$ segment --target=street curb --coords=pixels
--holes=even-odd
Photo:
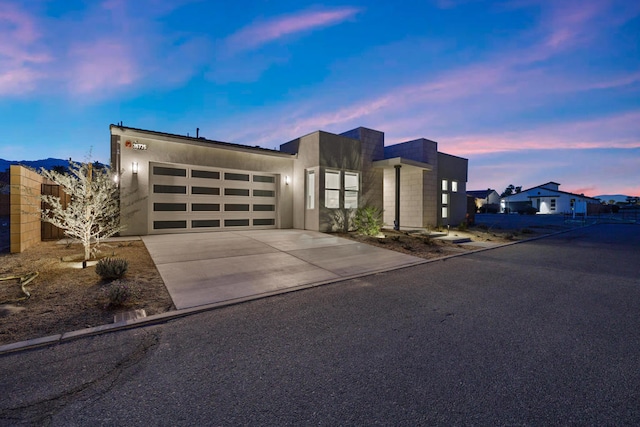
[[[38,338],[7,344],[0,346],[0,356],[27,350],[65,343],[77,339],[130,329],[164,323],[191,315],[246,302],[284,294],[358,278],[440,261],[445,261],[452,258],[460,257],[537,240],[562,234],[579,229],[594,226],[596,223],[522,240],[515,241],[485,248],[480,248],[466,252],[432,259],[424,259],[405,265],[348,276],[286,288],[240,298],[194,307],[166,312],[142,318],[135,319],[104,325]]]

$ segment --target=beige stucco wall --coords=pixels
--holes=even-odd
[[[318,197],[320,186],[320,175],[319,144],[320,132],[314,132],[281,145],[281,150],[288,153],[295,154],[297,153],[294,167],[292,183],[292,199],[293,213],[292,224],[293,228],[300,229],[319,230],[319,202]],[[315,174],[315,191],[316,197],[314,209],[306,209],[305,201],[306,175],[306,170],[313,170]]]
[[[11,205],[10,212],[10,253],[19,253],[41,242],[40,200],[41,186],[43,182],[43,177],[37,173],[24,167],[15,165],[10,165],[10,201]]]
[[[249,171],[265,172],[278,175],[277,202],[277,228],[293,228],[292,206],[294,186],[299,185],[294,178],[287,186],[284,177],[293,175],[293,156],[285,153],[278,153],[271,151],[259,151],[246,148],[209,142],[193,141],[193,137],[182,139],[175,137],[160,135],[153,135],[129,129],[112,126],[112,152],[117,157],[112,159],[112,164],[117,167],[118,147],[119,145],[119,156],[121,199],[121,221],[128,225],[121,235],[146,235],[149,231],[149,162],[160,162],[185,165],[192,165]],[[146,145],[146,150],[138,150],[124,146],[127,140]],[[138,162],[139,172],[134,175],[131,170],[132,162]]]
[[[419,168],[403,165],[400,169],[400,224],[401,228],[412,227],[419,228],[424,227],[423,222],[424,192],[423,188],[425,176],[432,173]],[[393,227],[395,219],[395,169],[387,168],[384,171],[384,222],[387,227]]]

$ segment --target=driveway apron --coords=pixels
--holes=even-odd
[[[284,230],[259,230],[228,232],[194,233],[143,236],[142,239],[160,273],[177,309],[183,309],[203,305],[263,296],[298,288],[333,282],[357,276],[423,263],[423,259],[318,232],[288,229]]]

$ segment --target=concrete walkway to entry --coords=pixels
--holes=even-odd
[[[202,305],[262,296],[298,288],[337,281],[356,276],[423,263],[424,259],[313,231],[287,229],[283,230],[266,230],[156,235],[142,236],[143,240],[163,279],[177,309],[184,309]]]

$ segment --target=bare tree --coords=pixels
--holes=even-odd
[[[69,161],[69,173],[62,173],[58,171],[41,169],[40,174],[61,186],[66,194],[70,196],[70,202],[65,209],[59,197],[50,195],[44,195],[40,197],[48,207],[42,210],[42,220],[50,223],[64,230],[65,235],[78,240],[83,244],[85,261],[91,258],[96,252],[101,240],[113,236],[125,228],[119,224],[119,191],[109,167],[98,168],[92,163],[77,163]]]

